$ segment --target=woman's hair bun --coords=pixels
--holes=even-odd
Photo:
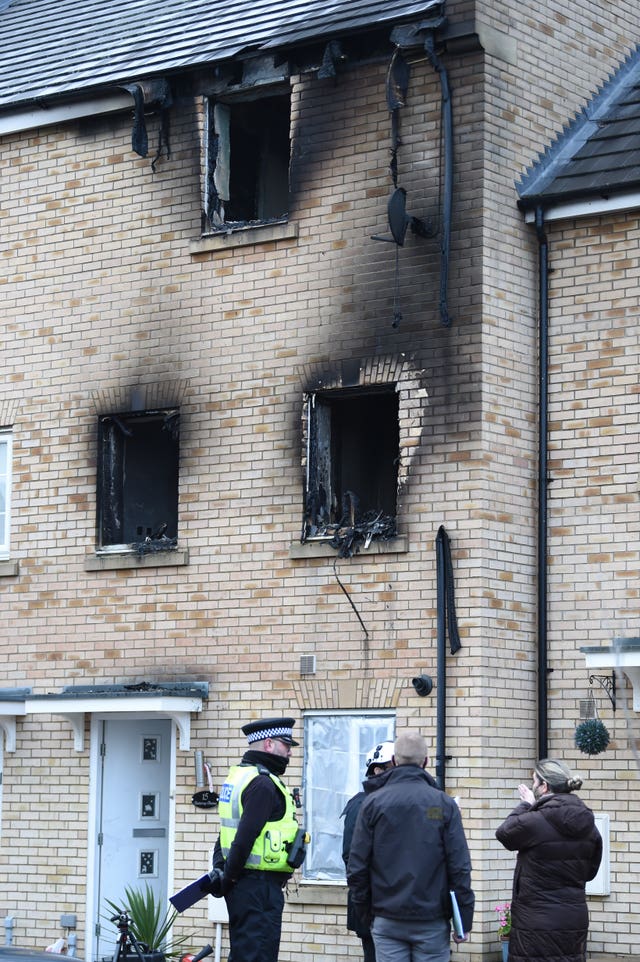
[[[581,779],[574,775],[565,763],[556,759],[541,759],[537,764],[534,769],[540,780],[546,782],[553,793],[566,793],[580,789],[583,783]]]

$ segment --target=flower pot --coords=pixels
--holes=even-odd
[[[502,958],[502,962],[508,962],[509,948],[509,937],[501,937],[500,942],[501,940]]]
[[[142,955],[144,962],[165,962],[165,956],[163,952],[157,951],[148,952],[144,949],[141,949]],[[127,952],[124,958],[124,962],[139,962],[139,957],[137,953],[130,948]]]

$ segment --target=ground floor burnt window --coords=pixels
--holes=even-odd
[[[399,452],[399,416],[398,395],[394,384],[374,388],[335,390],[310,394],[307,399],[307,476],[303,540],[314,537],[334,537],[342,529],[361,528],[365,536],[388,537],[395,534]]]
[[[100,547],[123,545],[143,545],[156,548],[173,546],[177,540],[178,495],[179,409],[103,415],[99,418],[98,509],[98,541]]]

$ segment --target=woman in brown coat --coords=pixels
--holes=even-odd
[[[588,914],[585,895],[585,883],[597,874],[602,855],[602,840],[596,827],[592,811],[573,792],[583,784],[561,761],[543,759],[534,767],[532,788],[519,785],[520,803],[496,831],[496,837],[507,850],[518,852],[513,882],[511,913],[512,924],[509,946],[509,962],[585,962],[588,925]]]

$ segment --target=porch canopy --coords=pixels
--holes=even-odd
[[[120,715],[143,714],[147,717],[172,718],[178,729],[180,750],[189,750],[191,713],[201,711],[208,694],[208,682],[189,682],[139,683],[112,685],[81,685],[64,687],[60,693],[32,694],[31,689],[0,689],[0,729],[4,730],[6,751],[16,751],[16,717],[46,714],[60,715],[71,723],[74,736],[74,749],[79,752],[84,750],[85,717],[86,713]]]

